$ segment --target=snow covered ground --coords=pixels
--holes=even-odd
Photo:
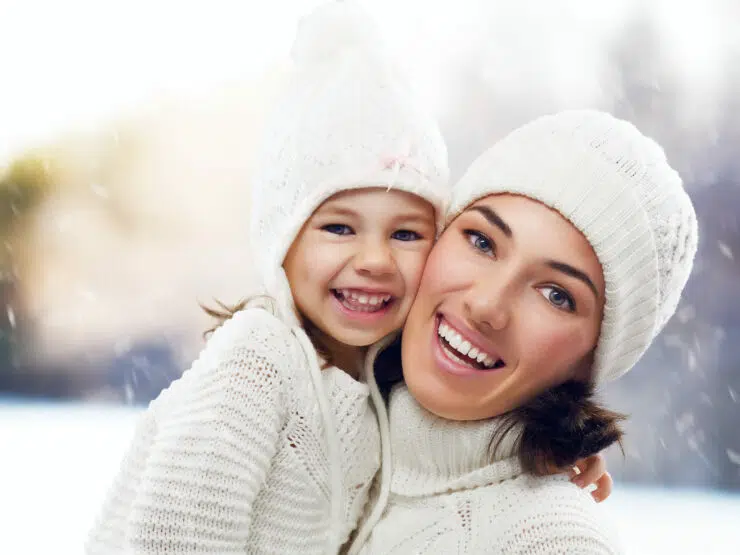
[[[0,530],[0,553],[18,555],[47,553],[64,554],[81,554],[85,535],[132,433],[137,410],[76,404],[16,403],[0,403]],[[726,495],[697,491],[678,491],[639,489],[618,484],[615,493],[602,507],[613,515],[630,554],[740,554],[740,495]]]

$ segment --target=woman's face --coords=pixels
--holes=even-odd
[[[403,333],[402,352],[404,376],[407,386],[422,406],[441,417],[454,420],[477,420],[497,416],[521,405],[545,390],[571,379],[587,379],[603,313],[604,285],[601,266],[590,245],[577,229],[555,211],[534,200],[509,194],[489,196],[475,203],[454,220],[432,250]]]

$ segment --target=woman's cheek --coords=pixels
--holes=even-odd
[[[546,370],[544,374],[550,376],[554,383],[558,383],[567,379],[570,371],[582,356],[583,335],[581,331],[558,322],[542,326],[543,320],[539,319],[541,327],[535,328],[534,333],[530,338],[528,352],[534,356],[530,363],[532,367]],[[532,321],[537,322],[538,318]]]

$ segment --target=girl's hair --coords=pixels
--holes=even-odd
[[[228,305],[214,298],[215,308],[199,303],[200,307],[210,316],[216,320],[215,325],[203,332],[203,338],[206,339],[227,321],[233,317],[237,312],[244,310],[247,306],[256,301],[262,300],[272,303],[272,298],[265,295],[258,295],[242,299],[234,305]],[[300,315],[301,323],[312,343],[320,356],[324,361],[321,369],[325,369],[333,365],[332,355],[317,331],[315,325],[301,314]]]
[[[528,474],[542,476],[571,467],[578,460],[597,453],[614,443],[621,445],[623,434],[619,424],[626,416],[601,407],[593,400],[594,384],[575,381],[569,381],[548,390],[521,406],[502,416],[502,424],[491,439],[490,449],[492,458],[506,435],[517,429],[521,430],[516,450],[521,467]],[[378,356],[375,368],[377,382],[386,399],[393,385],[402,381],[401,364],[401,344],[399,340],[392,344]]]

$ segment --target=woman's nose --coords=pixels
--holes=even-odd
[[[504,329],[509,323],[513,301],[511,288],[505,279],[488,279],[478,281],[467,291],[464,302],[465,308],[472,323],[480,327],[482,331]]]

